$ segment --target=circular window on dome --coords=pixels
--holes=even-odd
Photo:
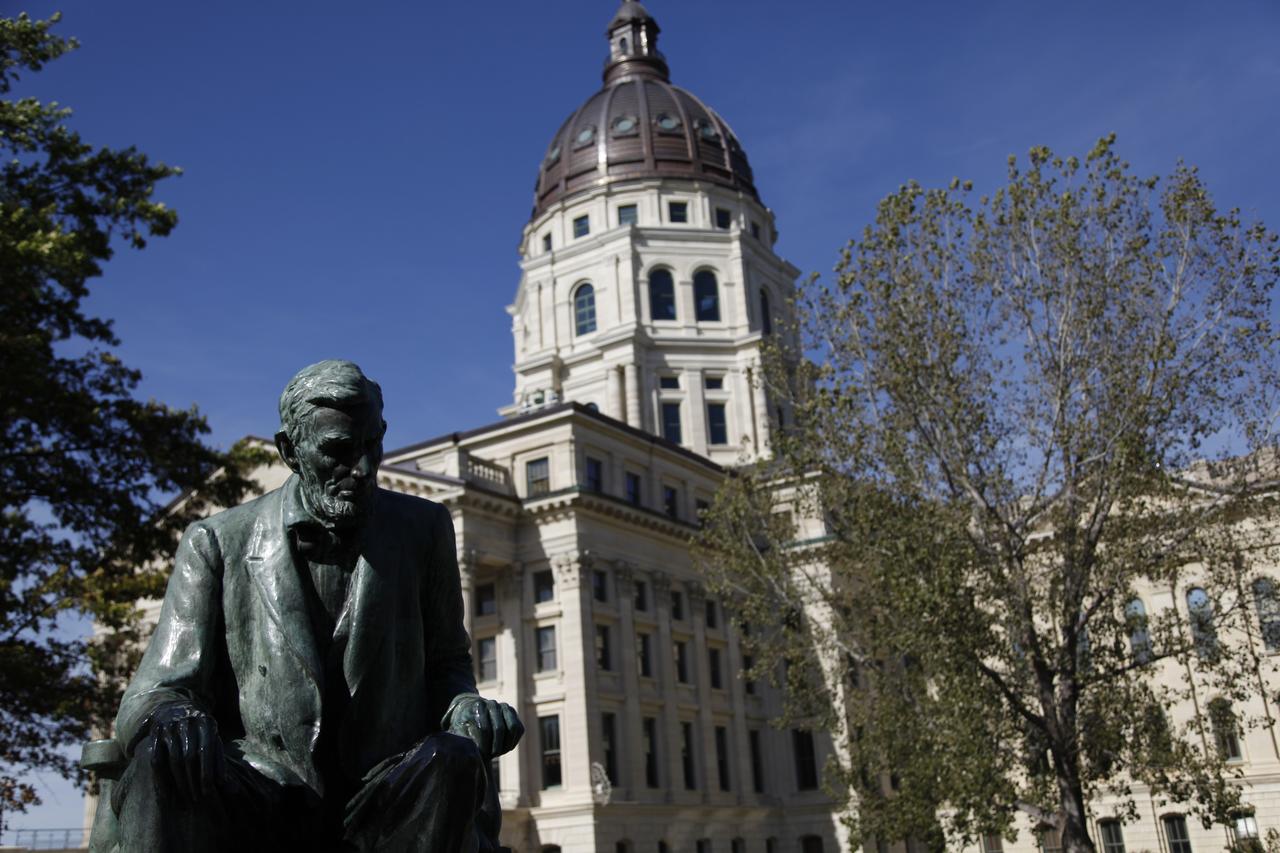
[[[580,148],[589,145],[594,141],[596,134],[596,128],[593,126],[588,126],[581,129],[574,138],[575,148]]]
[[[667,132],[678,132],[681,126],[679,118],[666,113],[659,113],[655,119],[655,123],[660,131]]]
[[[719,143],[720,139],[717,129],[708,121],[701,120],[697,122],[697,129],[700,137],[708,142]]]
[[[561,152],[560,146],[556,145],[548,154],[546,160],[547,166],[552,165],[559,161]]]
[[[632,116],[620,116],[614,120],[612,126],[614,134],[618,136],[633,135],[638,131],[638,122],[636,118]]]

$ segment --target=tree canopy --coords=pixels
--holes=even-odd
[[[154,569],[176,544],[176,534],[206,502],[235,503],[250,485],[242,473],[258,456],[246,447],[224,454],[202,442],[209,429],[198,412],[134,398],[140,376],[110,351],[118,342],[109,319],[87,315],[82,307],[92,282],[120,244],[142,249],[149,238],[167,235],[178,221],[175,213],[153,198],[156,183],[179,173],[133,149],[94,148],[67,125],[70,110],[12,94],[23,74],[36,72],[77,45],[51,30],[59,16],[35,21],[24,15],[0,19],[0,331],[0,687],[0,814],[38,802],[36,791],[22,776],[35,768],[75,775],[75,760],[65,753],[113,715],[120,678],[130,670],[138,636],[137,602],[162,592],[165,572]],[[115,631],[92,642],[66,629],[65,617],[79,615]],[[165,497],[189,492],[179,511],[163,512]]]
[[[1269,699],[1253,702],[1276,675],[1267,650],[1280,642],[1275,510],[1280,387],[1271,300],[1280,271],[1277,236],[1216,207],[1195,169],[1181,164],[1165,179],[1137,177],[1106,137],[1082,160],[1035,147],[1023,164],[1010,157],[1006,184],[980,199],[966,182],[930,190],[910,183],[883,200],[873,223],[846,247],[833,280],[812,279],[797,299],[797,324],[766,354],[766,388],[792,416],[773,442],[773,458],[730,476],[709,515],[699,548],[712,583],[749,625],[755,675],[786,680],[789,724],[825,728],[835,741],[827,784],[849,803],[848,820],[860,841],[915,839],[938,849],[1013,831],[1015,818],[1059,832],[1068,851],[1092,850],[1085,817],[1105,793],[1123,818],[1136,819],[1136,790],[1184,804],[1206,820],[1227,820],[1240,796],[1214,735],[1230,724],[1274,726]],[[1217,726],[1205,703],[1216,696]]]

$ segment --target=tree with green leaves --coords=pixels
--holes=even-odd
[[[1092,851],[1086,819],[1101,804],[1121,819],[1137,819],[1136,796],[1148,793],[1190,809],[1205,821],[1227,821],[1241,801],[1217,739],[1233,725],[1274,726],[1269,695],[1278,685],[1271,649],[1280,645],[1276,517],[1280,368],[1270,299],[1280,275],[1280,247],[1274,234],[1216,207],[1195,169],[1180,165],[1165,179],[1137,177],[1106,138],[1081,161],[1034,148],[1024,166],[1011,157],[1006,184],[978,200],[967,183],[929,191],[911,183],[883,200],[873,223],[845,249],[833,281],[811,280],[797,299],[796,324],[766,355],[765,382],[793,417],[773,442],[773,458],[728,477],[698,544],[711,582],[749,625],[754,674],[786,681],[787,723],[826,729],[836,746],[825,779],[842,800],[856,841],[914,839],[938,850],[1028,826],[1059,833],[1068,853]]]
[[[67,752],[109,721],[140,643],[138,601],[159,596],[166,579],[162,567],[184,525],[210,503],[232,505],[252,486],[243,473],[260,458],[246,446],[224,454],[202,443],[208,427],[200,414],[133,397],[141,376],[110,352],[118,344],[110,321],[83,312],[89,285],[120,244],[142,249],[149,237],[167,235],[177,222],[175,213],[153,198],[155,183],[178,173],[136,151],[92,147],[67,125],[69,110],[12,94],[22,74],[36,72],[77,45],[52,31],[57,16],[41,22],[24,16],[0,19],[0,317],[0,651],[0,815],[40,802],[25,774],[41,769],[72,777],[78,770]],[[75,635],[68,620],[90,618],[111,632],[95,642]],[[163,495],[187,494],[178,509],[164,512]]]

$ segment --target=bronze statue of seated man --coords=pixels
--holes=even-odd
[[[515,747],[524,729],[511,707],[477,696],[463,611],[452,518],[442,505],[376,487],[385,429],[380,388],[350,362],[325,361],[300,371],[282,392],[277,447],[294,474],[282,488],[192,525],[183,535],[155,633],[118,712],[115,734],[129,761],[110,793],[110,807],[118,817],[119,849],[129,853],[223,851],[367,851],[448,853],[497,850],[501,813],[487,773],[489,760]]]

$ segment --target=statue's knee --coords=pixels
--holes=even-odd
[[[474,767],[478,768],[483,765],[483,758],[477,745],[471,738],[450,733],[443,733],[437,736],[436,749],[436,755],[450,763],[460,766]]]

